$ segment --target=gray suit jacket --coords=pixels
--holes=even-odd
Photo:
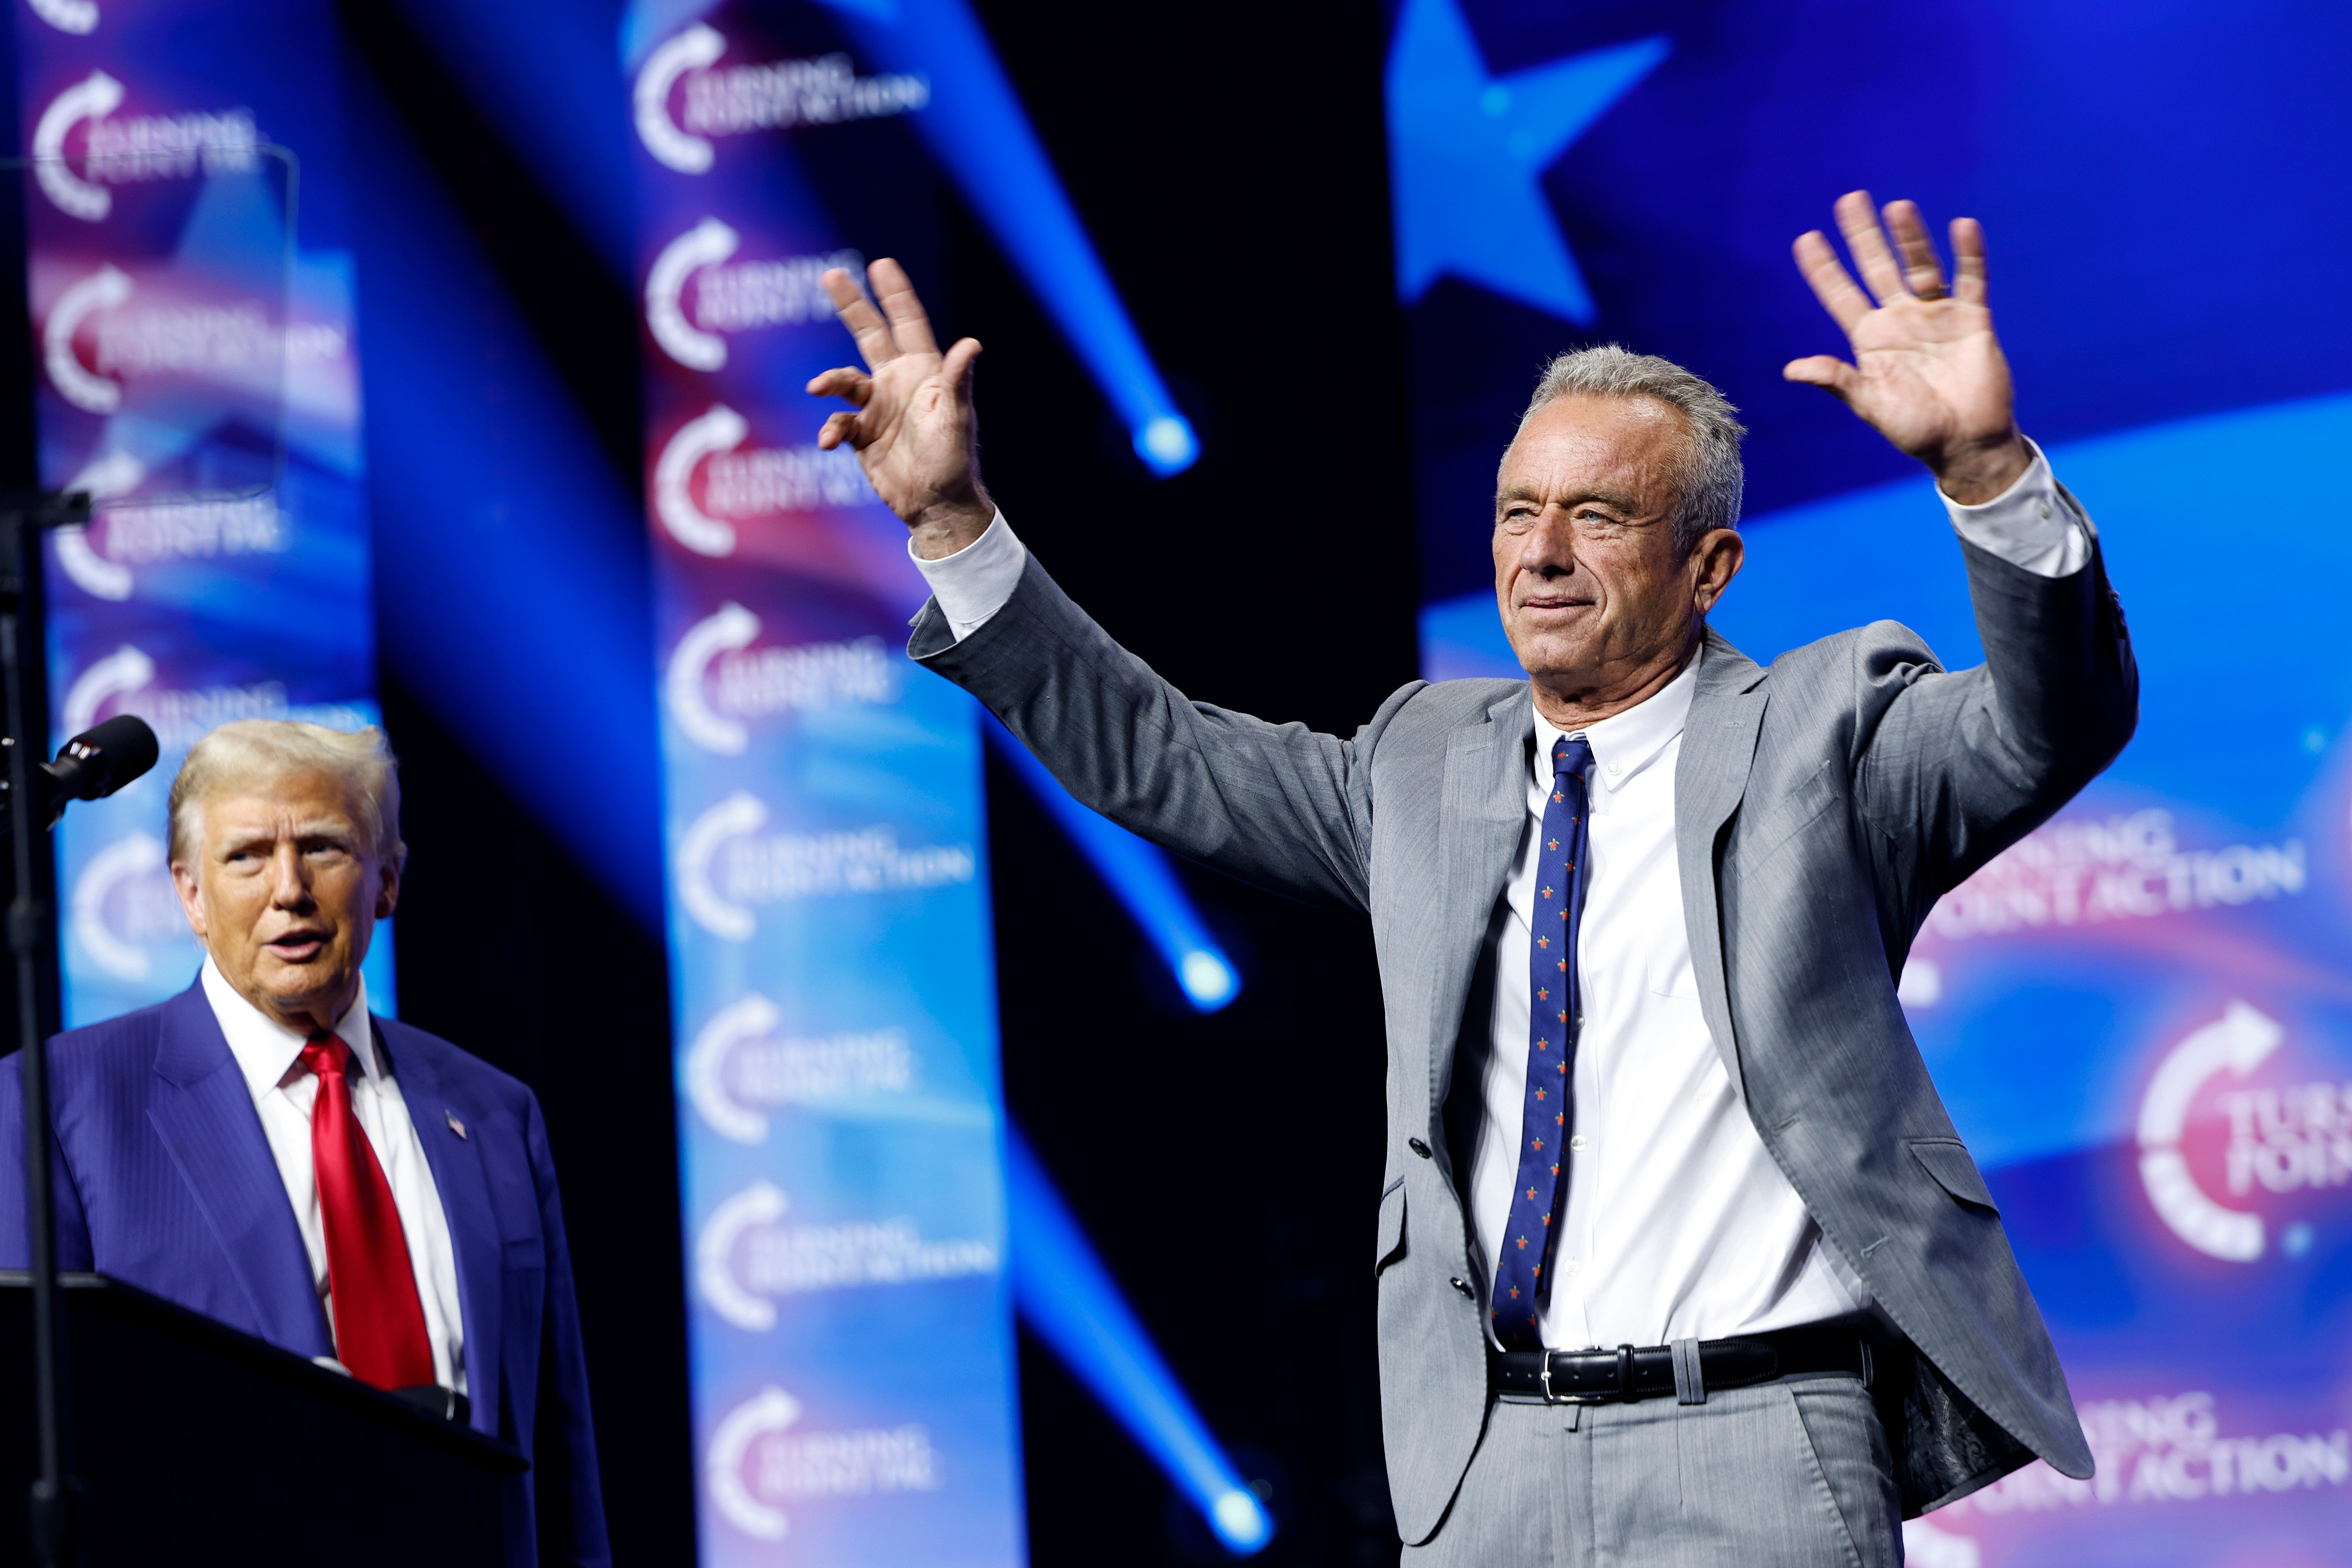
[[[2060,807],[2118,752],[2137,723],[2137,680],[2122,614],[2097,559],[2065,579],[2043,579],[1963,543],[1987,664],[1948,674],[1908,628],[1882,621],[1757,664],[1710,631],[1675,778],[1680,880],[1704,1016],[1760,1136],[1832,1243],[1919,1352],[1892,1441],[1906,1516],[1962,1495],[2040,1456],[2066,1475],[2089,1476],[2092,1461],[2044,1324],[2017,1267],[1990,1192],[1937,1097],[1895,994],[1908,947],[1937,899]],[[960,644],[934,602],[917,617],[909,654],[977,694],[1081,801],[1164,847],[1306,901],[1370,914],[1386,1003],[1388,1153],[1376,1247],[1383,1427],[1396,1518],[1407,1543],[1436,1532],[1480,1437],[1488,1408],[1484,1289],[1442,1113],[1483,937],[1524,832],[1532,711],[1525,682],[1475,679],[1405,685],[1349,740],[1194,704],[1120,647],[1063,595],[1033,556],[1012,600]]]

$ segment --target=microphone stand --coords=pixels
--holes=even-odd
[[[75,1557],[75,1484],[70,1478],[63,1417],[66,1370],[52,1189],[51,1137],[46,1041],[58,1025],[58,973],[55,910],[55,862],[34,777],[47,739],[46,635],[40,540],[43,530],[90,519],[87,495],[17,497],[0,504],[0,687],[5,687],[5,786],[13,879],[6,921],[16,1005],[15,1024],[20,1057],[34,1342],[38,1474],[29,1494],[29,1523],[35,1559],[44,1568],[66,1568]]]

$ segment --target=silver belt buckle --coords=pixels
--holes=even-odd
[[[1554,1394],[1551,1385],[1551,1351],[1547,1347],[1539,1350],[1538,1380],[1544,1402],[1548,1405],[1597,1405],[1605,1402],[1601,1396],[1583,1394]]]

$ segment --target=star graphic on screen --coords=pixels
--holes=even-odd
[[[1594,321],[1598,310],[1560,233],[1539,181],[1572,141],[1667,57],[1671,45],[1663,35],[1598,49],[1492,78],[1455,0],[1404,0],[1386,70],[1399,292],[1407,304],[1418,300],[1440,275],[1449,273],[1584,326]]]

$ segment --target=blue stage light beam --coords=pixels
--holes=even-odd
[[[841,15],[867,53],[888,68],[927,77],[932,99],[913,121],[1018,267],[1126,425],[1138,455],[1152,473],[1165,479],[1190,468],[1201,454],[1197,434],[1174,403],[1058,181],[979,24],[962,0],[824,0]],[[631,68],[654,39],[709,8],[697,0],[639,0],[625,9],[610,0],[513,0],[490,7],[453,0],[400,0],[404,12],[618,271],[626,274],[631,249],[625,132],[611,47],[617,33],[624,68]]]
[[[1006,1124],[1006,1167],[1013,1279],[1016,1306],[1032,1328],[1112,1413],[1202,1513],[1222,1543],[1235,1555],[1253,1555],[1271,1542],[1275,1527],[1259,1497],[1245,1485],[1174,1379],[1019,1131]]]
[[[579,456],[590,439],[524,328],[383,105],[366,99],[354,104],[354,156],[373,195],[360,239],[370,274],[362,292],[371,456],[377,476],[380,634],[397,670],[651,931],[661,929],[657,779],[652,772],[653,688],[646,564],[631,547],[642,521],[630,499]],[[1251,1555],[1273,1539],[1273,1522],[1183,1394],[1024,1142],[1008,1126],[1008,1197],[1015,1293],[1024,1318],[1172,1478],[1233,1552]],[[1145,926],[1197,1005],[1213,1010],[1238,994],[1239,977],[1201,923],[1160,852],[1081,805],[992,721],[1001,747]]]
[[[625,113],[625,88],[610,43],[624,14],[622,0],[502,0],[488,5],[471,0],[398,0],[400,9],[479,109],[569,214],[615,278],[628,278],[635,265],[635,215],[629,170],[630,143]]]
[[[1038,760],[992,716],[984,719],[988,737],[1116,894],[1169,965],[1181,989],[1197,1010],[1206,1013],[1221,1010],[1238,995],[1242,980],[1231,960],[1211,936],[1164,852],[1076,800]]]
[[[1192,466],[1201,453],[1196,434],[1170,395],[1072,207],[985,36],[963,0],[826,0],[872,58],[887,69],[927,78],[931,99],[912,121],[1031,286],[1129,429],[1135,451],[1152,474],[1167,479]]]
[[[662,931],[663,897],[651,596],[642,510],[597,456],[593,436],[390,111],[363,83],[351,89],[353,182],[369,198],[352,205],[362,278],[358,299],[380,637],[391,667],[520,800],[653,931]]]

